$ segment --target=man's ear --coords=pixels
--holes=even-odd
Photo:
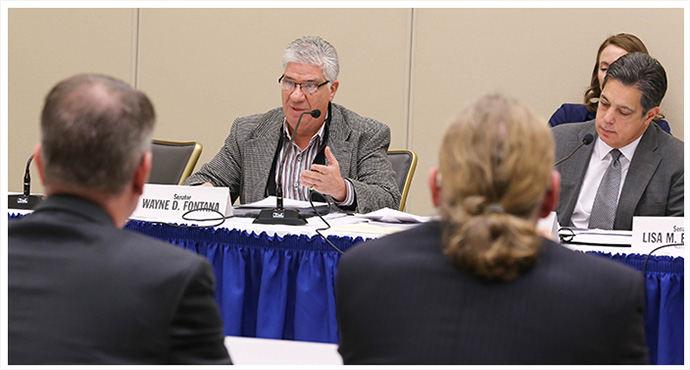
[[[135,173],[132,182],[133,189],[136,194],[140,196],[143,192],[143,186],[147,183],[152,163],[152,153],[148,150],[143,156]]]
[[[33,154],[33,161],[35,162],[39,175],[41,182],[41,184],[45,186],[45,180],[43,170],[43,166],[41,154],[41,149],[42,147],[40,142],[35,145],[35,148]]]
[[[554,211],[558,203],[559,197],[561,178],[560,174],[557,170],[552,170],[551,177],[551,187],[547,191],[542,202],[540,209],[539,217],[542,218],[546,217],[553,211]]]
[[[339,81],[337,80],[335,81],[333,81],[330,86],[329,97],[329,101],[332,101],[338,89],[339,85]]]
[[[432,167],[429,172],[428,183],[432,199],[432,202],[435,208],[438,208],[441,204],[442,195],[441,190],[440,177],[440,173],[438,167]]]
[[[645,115],[645,121],[649,121],[650,124],[651,122],[651,120],[659,114],[660,110],[661,109],[657,106],[649,110]]]

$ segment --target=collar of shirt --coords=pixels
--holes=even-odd
[[[313,141],[315,137],[318,137],[320,143],[323,139],[324,134],[325,130],[325,124],[328,120],[328,114],[327,112],[324,122],[321,126],[319,130],[312,138],[310,142],[310,146],[312,141]],[[290,134],[286,118],[284,118],[282,128],[285,138],[286,136],[289,141],[291,138],[291,134]]]
[[[599,137],[597,137],[593,151],[592,158],[598,159],[602,161],[606,159],[606,157],[613,148],[607,144]],[[618,149],[622,154],[623,159],[629,162],[632,158],[641,139],[641,136],[634,141],[624,147]]]
[[[291,140],[291,136],[288,130],[288,125],[285,118],[282,126],[283,134],[281,147],[278,158],[284,158],[284,166],[281,174],[280,166],[276,166],[276,184],[281,182],[278,178],[282,176],[283,194],[285,198],[301,200],[307,200],[309,195],[309,190],[300,184],[299,177],[302,171],[309,169],[317,155],[325,134],[325,124],[321,126],[318,132],[311,138],[309,144],[302,150],[294,141],[290,146]]]

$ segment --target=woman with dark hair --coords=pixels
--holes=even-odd
[[[608,66],[620,57],[629,53],[636,52],[640,52],[649,55],[648,51],[645,45],[637,36],[626,33],[621,33],[608,37],[600,46],[597,53],[597,58],[593,70],[590,84],[584,95],[584,104],[574,104],[564,103],[551,117],[548,122],[552,127],[564,123],[583,122],[595,119],[599,99],[601,92],[601,86],[605,77]],[[663,113],[654,118],[654,122],[662,128],[665,132],[670,133],[670,127],[667,121],[663,120]]]

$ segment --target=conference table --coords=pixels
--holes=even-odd
[[[125,228],[168,242],[206,257],[212,264],[216,277],[216,299],[220,308],[226,336],[263,338],[328,343],[338,343],[338,332],[335,307],[334,282],[341,253],[366,240],[414,226],[410,223],[386,223],[355,216],[329,215],[330,229],[321,231],[334,246],[329,245],[316,231],[325,228],[323,221],[311,217],[305,226],[261,225],[253,224],[251,218],[233,217],[214,227],[189,228],[167,223],[130,220]],[[647,304],[645,316],[645,326],[651,364],[684,364],[684,250],[676,255],[647,255],[625,252],[625,248],[600,246],[593,250],[583,251],[603,258],[608,258],[641,271],[647,258],[644,274],[647,291]],[[9,210],[9,218],[22,216]]]

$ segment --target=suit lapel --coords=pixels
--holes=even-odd
[[[243,179],[244,183],[241,188],[244,194],[243,202],[251,202],[265,198],[266,185],[270,175],[270,171],[281,134],[280,126],[283,119],[281,113],[280,118],[272,117],[271,121],[276,122],[266,122],[267,129],[257,137],[247,141],[245,154],[248,159],[244,162],[253,164],[243,169]]]
[[[351,132],[350,127],[346,124],[342,115],[337,106],[331,104],[331,112],[333,116],[330,123],[329,130],[329,135],[327,144],[338,161],[340,168],[342,178],[351,177],[350,173],[351,165],[351,158],[354,154],[353,143],[349,140]]]
[[[622,222],[625,220],[631,220],[634,215],[634,211],[657,168],[661,160],[661,156],[656,153],[658,145],[657,134],[652,122],[642,137],[634,154],[627,172],[626,179],[620,194],[614,226],[615,229],[622,228],[630,228],[630,221]],[[628,227],[622,227],[624,223]]]
[[[559,223],[564,226],[571,224],[571,218],[581,190],[583,180],[590,161],[594,146],[592,143],[579,150],[570,158],[567,161],[567,166],[561,166],[560,171],[562,180],[562,184],[570,184],[573,188],[570,198],[566,200],[566,208],[562,214],[569,215],[567,219],[559,220]],[[584,127],[582,131],[578,134],[578,144],[581,143],[585,135],[592,134],[596,141],[597,135],[594,123]],[[572,150],[577,146],[573,146]]]

